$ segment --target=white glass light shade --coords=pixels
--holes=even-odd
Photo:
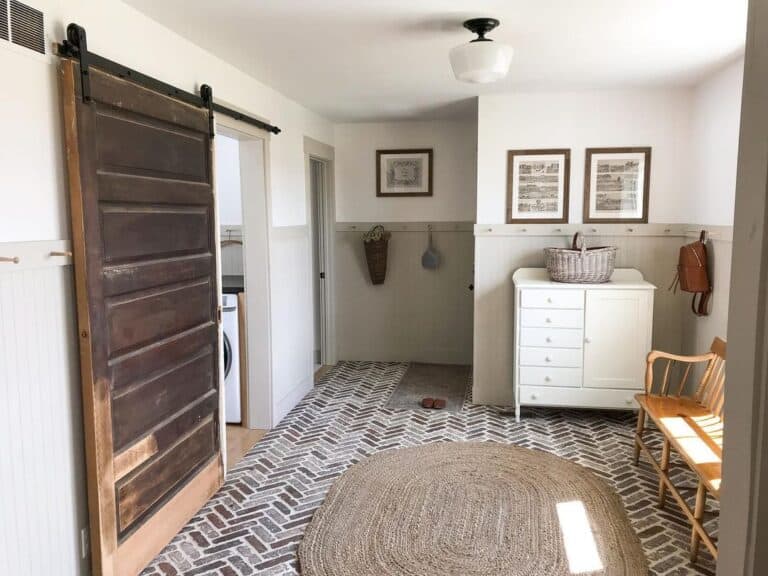
[[[489,41],[476,41],[454,47],[450,52],[450,59],[455,77],[461,81],[473,83],[488,83],[496,81],[507,75],[514,51],[511,47],[497,42]]]

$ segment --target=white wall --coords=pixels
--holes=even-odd
[[[477,123],[472,121],[437,121],[341,124],[335,125],[336,171],[336,214],[338,222],[427,221],[474,221],[475,207]],[[381,198],[376,196],[376,149],[433,148],[433,197]]]
[[[240,145],[237,139],[220,134],[215,139],[215,171],[217,195],[217,204],[219,212],[219,222],[222,227],[230,225],[238,226],[242,224],[241,174],[240,169]]]
[[[682,88],[669,89],[645,90],[523,93],[483,96],[479,98],[478,123],[478,190],[477,223],[504,223],[505,217],[507,178],[507,151],[512,149],[571,148],[570,185],[570,223],[582,222],[585,147],[652,146],[649,222],[686,222],[686,193],[689,176],[690,91]]]
[[[693,159],[690,172],[693,179],[690,199],[691,221],[703,224],[722,225],[733,225],[737,164],[740,114],[744,60],[742,56],[715,73],[694,89],[692,105],[692,129],[691,140]]]
[[[702,318],[686,313],[683,345],[686,353],[693,353],[707,350],[715,336],[725,337],[727,331],[732,249],[731,228],[734,216],[744,57],[739,57],[707,78],[694,89],[692,95],[692,127],[691,138],[692,152],[691,173],[693,181],[689,191],[690,222],[713,231],[708,247],[711,278],[713,289],[711,315]]]
[[[339,223],[335,245],[337,353],[340,360],[412,361],[469,364],[472,357],[472,296],[468,288],[472,281],[473,241],[471,226],[463,225],[456,231],[455,222],[474,222],[475,210],[477,124],[474,119],[460,121],[432,121],[342,124],[335,127],[336,218]],[[381,198],[376,196],[376,149],[433,148],[433,197]],[[392,235],[389,245],[387,277],[383,285],[373,286],[369,279],[361,236],[373,222],[386,224]],[[434,234],[434,246],[442,255],[442,265],[436,270],[423,270],[420,262],[427,243],[426,224],[439,229]],[[407,231],[394,224],[410,222]]]
[[[269,165],[271,181],[271,220],[276,232],[282,227],[299,228],[308,239],[303,139],[306,134],[321,142],[333,142],[333,128],[327,121],[117,0],[30,0],[31,5],[44,11],[49,32],[48,44],[65,38],[65,25],[74,21],[86,28],[90,50],[192,92],[205,82],[213,86],[215,99],[259,116],[279,126],[284,132],[271,138]],[[14,135],[0,143],[0,171],[3,175],[3,207],[0,211],[0,251],[5,252],[7,242],[68,239],[70,232],[57,77],[57,58],[40,56],[0,41],[0,71],[13,80],[13,90],[3,90],[0,118],[6,134]],[[290,267],[309,264],[309,244],[290,241],[292,257],[285,259],[279,238],[272,258],[273,278],[307,284],[282,295],[271,321],[281,328],[272,350],[274,360],[300,368],[275,371],[275,386],[280,392],[278,415],[284,413],[312,381],[311,293],[308,275],[301,270],[284,272]],[[79,492],[64,500],[65,506],[49,508],[47,516],[32,515],[25,520],[35,538],[0,539],[0,573],[31,574],[51,573],[46,567],[56,565],[56,573],[65,576],[86,573],[78,565],[80,528],[84,526],[86,503]],[[33,375],[25,380],[23,376],[13,381],[15,397],[14,412],[20,416],[12,434],[21,454],[57,454],[57,458],[48,459],[46,474],[66,484],[83,481],[80,420],[66,401],[58,405],[60,420],[46,434],[44,444],[28,433],[35,425],[40,404]],[[79,379],[69,367],[78,360],[74,349],[68,346],[55,360],[60,363],[42,383],[53,397],[79,397]],[[19,463],[5,457],[0,465],[0,492],[22,496],[30,486],[43,486],[34,469],[20,469]],[[27,342],[36,342],[44,338],[72,339],[69,325],[40,322],[28,327]],[[0,534],[13,533],[14,516],[2,513]],[[71,311],[75,305],[69,292],[56,295]],[[285,310],[308,311],[305,316],[282,314]],[[4,569],[19,565],[28,567],[26,572]],[[283,285],[273,285],[273,291],[285,289]]]

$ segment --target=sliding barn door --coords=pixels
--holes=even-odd
[[[61,74],[75,263],[93,568],[96,575],[136,575],[220,487],[223,475],[219,436],[219,391],[217,295],[211,150],[208,112],[91,68],[89,72],[91,101],[83,102],[78,64],[64,59]]]

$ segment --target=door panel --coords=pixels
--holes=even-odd
[[[101,205],[101,216],[103,228],[104,261],[111,264],[121,261],[151,257],[155,258],[200,253],[206,249],[208,242],[209,219],[206,207],[187,208],[183,207],[160,208],[153,206],[138,207],[115,204]]]
[[[652,316],[652,294],[646,290],[587,290],[584,356],[584,388],[632,389],[642,390],[644,386],[645,360],[651,346],[649,320]]]
[[[76,274],[93,570],[95,575],[136,575],[221,485],[223,475],[219,435],[219,350],[213,190],[211,183],[211,145],[207,112],[92,68],[90,74],[92,103],[82,102],[77,64],[64,59],[61,68]]]

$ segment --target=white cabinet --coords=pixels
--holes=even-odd
[[[519,420],[520,405],[558,406],[625,409],[631,408],[633,395],[644,387],[645,358],[651,347],[654,286],[644,280],[640,271],[629,269],[616,269],[610,282],[601,284],[566,284],[551,282],[545,269],[519,269],[513,276],[515,287],[515,347],[514,351],[516,414]]]

